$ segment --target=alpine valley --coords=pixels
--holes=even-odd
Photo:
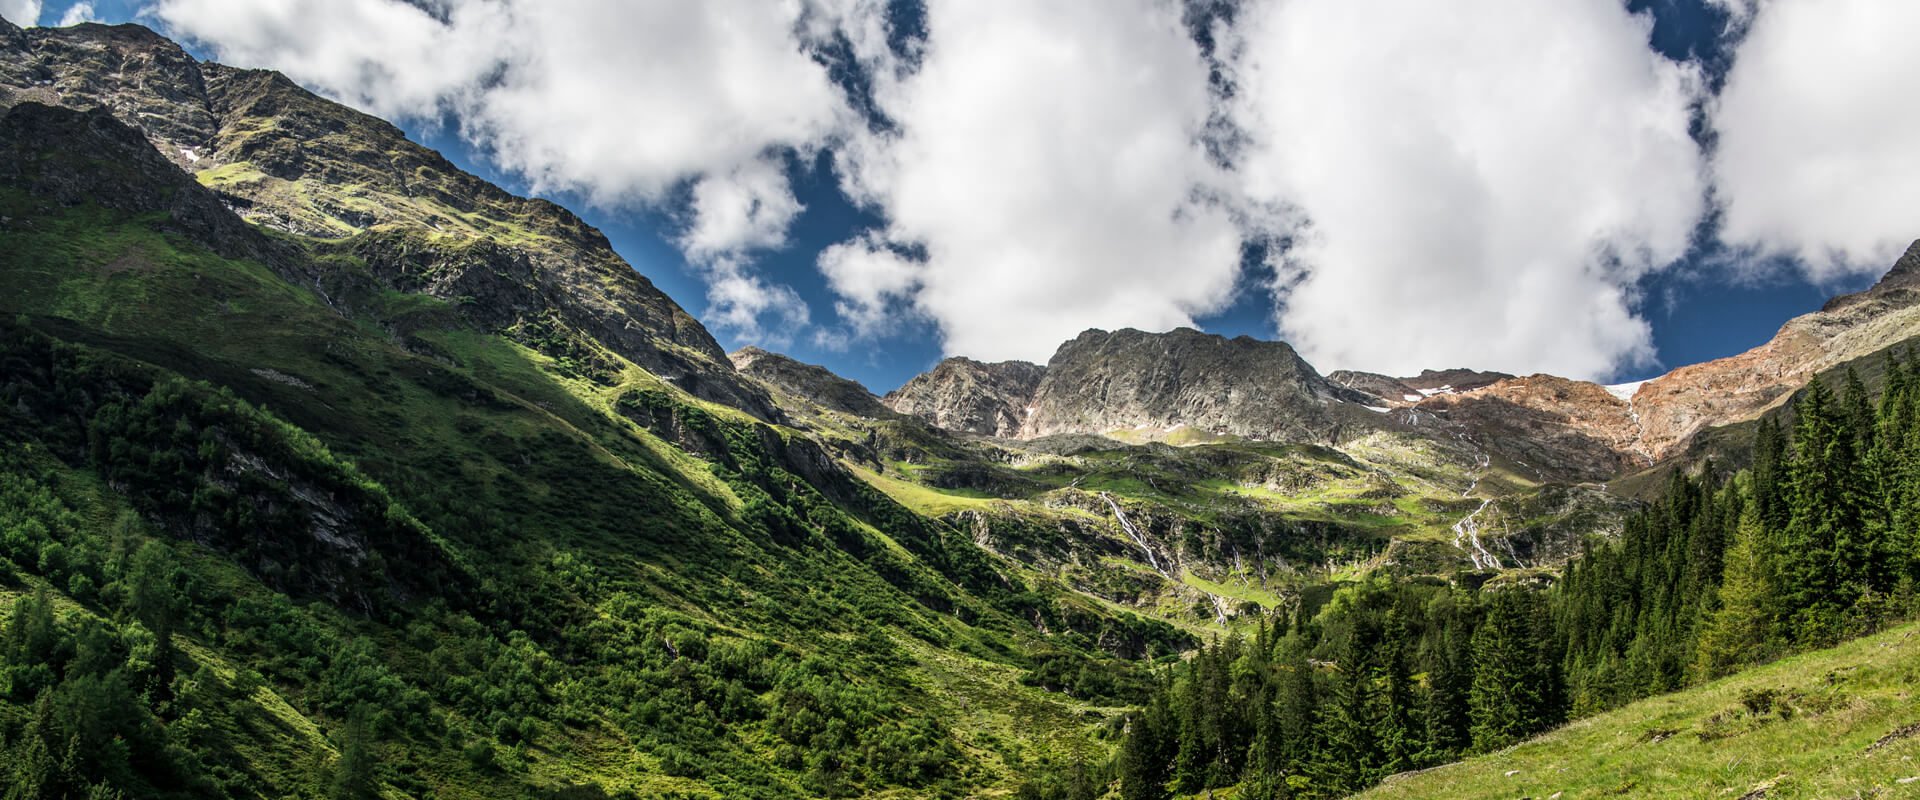
[[[207,64],[139,25],[20,29],[0,20],[0,749],[5,798],[198,797],[1330,797],[1385,783],[1385,797],[1451,796],[1444,774],[1471,775],[1483,796],[1884,796],[1919,753],[1912,629],[1844,644],[1913,616],[1920,506],[1920,243],[1868,291],[1835,299],[1751,351],[1627,386],[1449,368],[1410,376],[1318,371],[1286,344],[1187,331],[1086,330],[1043,365],[950,358],[883,398],[825,369],[752,347],[732,354],[572,213],[470,176],[389,124],[313,95],[277,73]],[[1773,742],[1712,773],[1676,784],[1654,749]],[[1558,776],[1575,736],[1647,754],[1653,766]],[[1396,776],[1477,755],[1512,759],[1538,752],[1522,777],[1483,765]],[[1628,703],[1668,691],[1685,720]],[[1590,716],[1520,751],[1508,745]]]

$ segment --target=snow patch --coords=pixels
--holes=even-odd
[[[200,156],[190,148],[180,148],[180,154],[190,162],[196,162],[200,160]]]
[[[1632,382],[1603,386],[1606,391],[1622,401],[1630,402],[1639,389],[1648,381],[1641,380]]]
[[[1403,400],[1410,402],[1417,402],[1422,399],[1423,395],[1419,394],[1403,394]]]
[[[1389,413],[1390,409],[1385,407],[1371,406],[1362,406],[1367,409],[1367,410],[1382,414]]]

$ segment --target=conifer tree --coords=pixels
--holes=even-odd
[[[1168,766],[1172,756],[1170,738],[1172,723],[1168,702],[1169,691],[1163,687],[1142,710],[1129,715],[1121,748],[1118,758],[1120,793],[1125,800],[1161,800],[1169,795],[1167,784],[1169,779]]]
[[[1832,393],[1820,380],[1812,381],[1796,409],[1798,416],[1789,471],[1790,510],[1783,551],[1787,556],[1783,579],[1784,595],[1794,610],[1793,634],[1797,640],[1810,643],[1831,643],[1840,633],[1843,610],[1863,592],[1870,551],[1864,546],[1867,534],[1858,480],[1855,441],[1848,416],[1836,410]]]
[[[334,773],[330,795],[331,800],[376,800],[380,795],[377,774],[377,757],[374,753],[372,707],[360,703],[351,710],[341,733],[339,761]]]
[[[1521,590],[1508,589],[1492,593],[1489,597],[1487,615],[1474,637],[1475,666],[1470,698],[1472,724],[1471,730],[1475,748],[1483,752],[1498,749],[1539,728],[1540,687],[1531,617]]]
[[[1718,604],[1701,633],[1693,673],[1702,680],[1721,676],[1740,666],[1761,660],[1769,652],[1774,636],[1771,610],[1775,601],[1774,562],[1776,555],[1757,509],[1750,507],[1740,520],[1732,547],[1726,555],[1725,579],[1718,592]]]

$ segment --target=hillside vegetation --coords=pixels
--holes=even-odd
[[[1907,625],[1834,648],[1795,656],[1690,690],[1637,702],[1615,711],[1578,721],[1542,737],[1465,762],[1393,777],[1360,797],[1378,799],[1560,797],[1742,797],[1792,800],[1796,798],[1901,797],[1920,795],[1920,705],[1913,694],[1920,685],[1920,626]]]

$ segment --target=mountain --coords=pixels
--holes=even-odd
[[[553,203],[511,195],[459,169],[437,153],[409,141],[393,125],[318,98],[276,73],[199,63],[172,42],[138,25],[19,29],[0,20],[0,109],[28,101],[79,108],[103,108],[147,136],[165,157],[191,172],[244,218],[289,233],[337,243],[340,256],[362,261],[376,287],[445,299],[481,328],[508,334],[588,375],[605,374],[609,351],[696,394],[767,418],[776,413],[766,398],[737,377],[724,352],[703,327],[615,254],[603,235]],[[330,302],[351,303],[353,287],[319,286]]]
[[[962,358],[949,359],[886,396],[888,407],[952,430],[1009,438],[1028,439],[1061,434],[1114,435],[1137,441],[1183,438],[1183,433],[1290,441],[1327,439],[1343,425],[1366,421],[1339,403],[1361,401],[1362,396],[1323,378],[1286,344],[1241,337],[1230,340],[1183,327],[1161,335],[1129,329],[1112,332],[1091,329],[1061,346],[1043,369],[1023,362],[983,364]]]
[[[941,451],[947,438],[914,422],[871,449],[849,449],[787,423],[852,397],[854,411],[884,412],[838,379],[756,358],[737,370],[703,329],[606,248],[605,238],[554,205],[515,197],[463,174],[381,122],[312,96],[276,75],[201,64],[145,29],[88,25],[58,30],[0,28],[0,453],[0,615],[17,635],[0,645],[0,742],[9,788],[29,796],[761,797],[948,794],[1015,785],[1028,764],[1101,754],[1097,729],[1144,689],[1148,661],[1192,647],[1194,635],[1150,612],[1106,605],[973,545],[969,533],[907,509],[859,477],[857,458]],[[775,388],[830,401],[790,413],[774,405]]]
[[[1681,452],[1691,437],[1711,427],[1749,419],[1777,406],[1817,373],[1877,355],[1920,338],[1920,241],[1916,241],[1876,284],[1863,292],[1831,299],[1821,310],[1789,320],[1770,341],[1739,355],[1675,369],[1640,386],[1629,397],[1643,431],[1638,444],[1657,460]]]
[[[1040,366],[1018,361],[984,363],[961,357],[945,359],[928,372],[915,377],[885,397],[884,402],[894,411],[919,417],[936,426],[952,431],[1007,438],[1018,438],[1028,415],[1028,407],[1045,371]]]
[[[1405,587],[1454,633],[1406,649],[1425,658],[1472,640],[1478,620],[1646,523],[1643,502],[1615,488],[1698,466],[1728,435],[1820,376],[1869,365],[1914,337],[1915,253],[1875,288],[1796,321],[1756,351],[1630,387],[1455,369],[1407,377],[1319,372],[1285,343],[1176,331],[1085,331],[1043,365],[949,359],[882,399],[826,369],[751,346],[731,354],[571,212],[470,176],[387,123],[308,93],[278,74],[204,63],[139,25],[20,29],[0,20],[0,630],[0,771],[27,796],[793,797],[1064,796],[1044,784],[1048,774],[1100,775],[1170,674],[1214,658],[1200,644],[1349,628],[1355,609],[1378,611],[1379,586]]]

